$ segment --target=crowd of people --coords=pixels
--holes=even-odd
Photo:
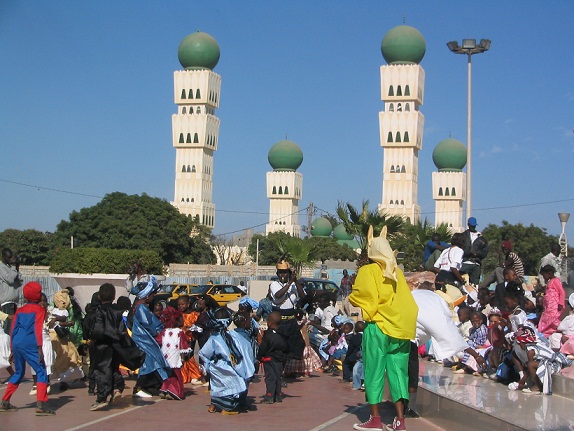
[[[482,274],[482,264],[490,246],[477,229],[476,218],[470,217],[467,231],[453,236],[449,244],[436,235],[426,244],[424,266],[437,274],[433,283],[426,281],[415,287],[408,285],[383,229],[377,238],[369,230],[367,253],[370,261],[355,274],[343,273],[339,303],[327,294],[307,293],[288,262],[282,260],[276,264],[277,279],[271,282],[265,298],[242,297],[236,311],[220,306],[209,296],[195,300],[183,294],[174,301],[157,300],[158,281],[137,263],[130,268],[126,294],[117,297],[114,285],[104,283],[83,311],[75,301],[72,287],[54,293],[50,306],[38,282],[29,282],[21,289],[27,304],[17,309],[14,291],[3,289],[0,294],[5,299],[0,317],[5,324],[0,339],[0,367],[7,368],[11,375],[0,405],[0,411],[16,411],[10,400],[24,376],[26,362],[33,370],[34,385],[31,394],[37,397],[36,415],[54,415],[47,403],[50,385],[58,384],[63,391],[69,382],[86,380],[89,394],[96,397],[89,410],[105,410],[126,391],[125,377],[135,378],[132,396],[184,400],[186,384],[209,387],[211,401],[207,412],[233,415],[253,409],[248,397],[250,384],[258,372],[264,375],[265,390],[260,403],[270,404],[284,402],[285,377],[307,377],[316,371],[336,376],[353,390],[363,390],[371,411],[368,421],[353,425],[356,430],[406,430],[405,419],[419,417],[415,411],[420,357],[427,357],[451,368],[454,374],[467,374],[499,381],[512,390],[551,395],[552,375],[571,365],[574,353],[574,315],[568,313],[574,306],[574,293],[567,298],[559,277],[560,263],[556,246],[541,260],[540,279],[527,285],[522,263],[510,240],[502,241],[499,265],[491,274]],[[22,284],[12,252],[4,249],[0,276],[16,293]],[[383,425],[379,410],[386,379],[396,414],[392,424]],[[86,377],[81,366],[88,363]]]

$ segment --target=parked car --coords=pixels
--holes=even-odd
[[[308,297],[315,299],[321,295],[326,294],[333,303],[337,301],[339,294],[340,287],[334,282],[330,280],[313,278],[303,278],[299,279],[303,282],[303,287]]]
[[[167,301],[173,306],[179,296],[184,294],[190,296],[193,303],[199,298],[211,297],[219,306],[223,306],[230,302],[240,298],[246,294],[236,286],[219,284],[211,285],[183,284],[173,284],[162,286],[156,296],[156,300],[163,299]]]

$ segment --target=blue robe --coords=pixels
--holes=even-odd
[[[166,380],[170,374],[170,367],[163,355],[160,347],[154,337],[164,328],[159,320],[149,309],[146,304],[140,304],[136,307],[133,318],[132,338],[140,349],[146,353],[144,364],[139,370],[139,375],[146,375],[157,371],[162,380]]]

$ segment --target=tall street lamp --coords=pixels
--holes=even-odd
[[[562,231],[559,237],[559,242],[561,250],[562,266],[561,271],[561,275],[562,281],[567,280],[567,262],[568,248],[568,244],[565,232],[566,224],[568,221],[571,213],[558,213],[559,219],[561,223]]]
[[[475,39],[463,39],[461,47],[456,41],[452,41],[446,44],[451,52],[458,54],[466,54],[468,58],[468,110],[467,145],[467,165],[466,200],[466,218],[471,217],[472,194],[471,196],[472,189],[471,185],[472,181],[472,148],[471,143],[472,121],[471,111],[472,93],[472,88],[471,84],[472,80],[472,63],[471,59],[473,54],[478,54],[489,50],[491,43],[490,39],[481,39],[478,45]]]

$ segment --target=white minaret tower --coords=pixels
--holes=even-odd
[[[301,173],[296,172],[303,160],[303,153],[297,144],[287,139],[276,143],[270,150],[268,154],[268,160],[274,171],[267,173],[267,196],[270,200],[269,222],[266,226],[266,235],[272,232],[283,231],[295,237],[300,237],[300,226],[298,222],[299,201],[302,197],[302,187],[303,177]]]
[[[420,219],[420,208],[417,203],[418,185],[418,153],[422,147],[424,116],[419,110],[424,100],[424,84],[425,76],[424,69],[418,64],[424,56],[426,49],[425,41],[421,33],[413,27],[402,25],[390,30],[382,40],[381,49],[383,56],[388,64],[381,66],[381,98],[385,103],[385,110],[379,113],[380,131],[380,143],[384,150],[383,157],[383,181],[382,202],[378,207],[380,212],[402,216],[414,223]]]
[[[198,32],[189,35],[181,42],[178,52],[179,61],[185,70],[174,72],[174,99],[179,111],[172,116],[172,125],[173,145],[176,149],[175,188],[173,205],[177,207],[181,213],[198,219],[200,223],[210,228],[215,227],[215,205],[212,201],[213,175],[213,156],[218,146],[218,140],[220,120],[215,114],[215,109],[219,107],[221,81],[221,77],[211,70],[217,65],[220,55],[219,47],[215,39],[206,33]]]
[[[463,204],[466,198],[466,174],[462,170],[466,164],[467,150],[463,143],[454,139],[449,138],[440,142],[435,148],[432,155],[435,165],[439,171],[432,173],[433,199],[435,200],[435,226],[445,223],[453,232],[461,232],[465,230],[463,222]]]

